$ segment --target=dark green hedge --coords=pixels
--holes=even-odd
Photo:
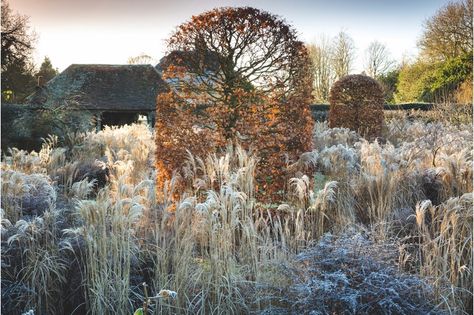
[[[432,109],[433,105],[434,104],[428,103],[406,103],[402,104],[385,104],[384,106],[384,110],[410,110],[414,109],[418,110],[428,110]],[[310,108],[312,112],[319,111],[328,111],[329,109],[329,104],[311,104]]]
[[[427,111],[432,109],[434,104],[428,103],[406,103],[402,104],[384,104],[384,110],[418,110]],[[311,104],[310,107],[313,119],[316,121],[323,121],[328,119],[329,108],[329,104]]]
[[[48,108],[37,108],[22,104],[1,104],[1,125],[2,139],[1,143],[2,153],[6,153],[7,148],[14,147],[25,150],[40,150],[42,143],[42,138],[46,138],[49,135],[57,135],[61,144],[67,133],[73,132],[90,130],[92,121],[92,114],[87,111],[69,110],[62,108],[46,109]]]
[[[24,123],[24,117],[28,116],[34,110],[30,107],[22,104],[1,104],[1,146],[2,154],[6,153],[7,148],[12,147],[16,147],[28,150],[37,149],[41,147],[41,137],[37,137],[31,133],[31,126]]]

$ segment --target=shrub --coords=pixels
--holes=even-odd
[[[9,148],[15,147],[30,150],[37,148],[41,146],[41,142],[38,143],[37,139],[32,139],[30,124],[26,124],[22,123],[22,119],[32,110],[26,105],[8,104],[2,104],[1,109],[1,132],[2,136],[1,147],[2,151],[7,152]]]
[[[339,127],[347,128],[361,133],[365,136],[372,137],[380,136],[382,128],[383,118],[383,110],[384,98],[383,89],[377,81],[365,75],[348,75],[336,82],[333,86],[330,93],[330,101],[329,124],[330,128]]]
[[[291,309],[291,314],[437,314],[443,312],[435,308],[433,291],[429,284],[418,277],[398,272],[396,265],[398,253],[398,247],[396,243],[384,242],[379,243],[375,242],[369,237],[353,231],[339,236],[325,234],[319,243],[312,247],[308,248],[296,257],[296,262],[289,267],[283,268],[280,272],[289,274],[289,279],[294,279],[292,284],[274,293],[274,297],[278,304]],[[274,308],[265,314],[274,313]]]
[[[429,89],[429,87],[432,83],[432,74],[436,68],[436,63],[428,63],[421,59],[420,59],[413,63],[408,63],[402,66],[399,73],[397,86],[397,90],[394,97],[396,103],[420,101],[431,101],[432,99]]]
[[[377,77],[377,79],[380,83],[384,91],[385,101],[388,104],[392,104],[396,103],[394,98],[398,82],[399,75],[400,71],[399,69],[395,69],[395,70],[390,71]]]
[[[284,190],[287,160],[295,160],[302,153],[308,150],[311,144],[311,116],[308,108],[311,98],[311,74],[308,53],[303,43],[297,40],[296,31],[278,17],[253,8],[222,8],[206,12],[181,25],[168,41],[171,56],[177,56],[176,51],[182,52],[174,63],[169,58],[163,64],[163,77],[171,84],[172,90],[158,96],[156,131],[158,186],[162,187],[165,181],[170,179],[174,170],[184,163],[188,152],[201,156],[210,151],[222,151],[229,142],[238,142],[246,149],[254,148],[260,161],[257,171],[258,189],[269,198]],[[212,56],[213,64],[205,66],[208,56]]]
[[[24,215],[39,215],[48,210],[56,202],[56,192],[49,177],[42,174],[33,174],[29,175],[16,171],[8,170],[2,172],[2,196],[1,205],[5,212],[6,217],[11,220],[15,220]]]
[[[435,102],[453,102],[472,103],[472,52],[455,57],[449,58],[443,61],[431,62],[420,59],[413,63],[404,65],[400,71],[395,98],[396,102],[410,102],[414,101]]]
[[[428,87],[435,100],[439,100],[440,99],[444,101],[451,99],[451,96],[463,82],[472,78],[473,58],[473,52],[453,58],[451,58],[439,64],[433,74],[433,79],[432,84]]]

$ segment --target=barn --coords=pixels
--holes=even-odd
[[[112,65],[90,64],[72,64],[61,73],[45,84],[37,87],[36,91],[26,99],[25,103],[35,108],[52,108],[63,106],[76,111],[83,111],[85,115],[94,115],[97,129],[101,129],[104,125],[118,125],[129,124],[137,121],[140,114],[147,117],[148,122],[153,126],[156,104],[156,98],[159,93],[167,90],[167,86],[156,69],[151,65]]]

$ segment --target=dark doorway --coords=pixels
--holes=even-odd
[[[130,124],[137,122],[139,114],[138,113],[122,112],[103,112],[101,118],[101,124],[102,130],[104,126],[119,126],[123,125]]]

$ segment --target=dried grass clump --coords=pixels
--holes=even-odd
[[[64,154],[65,150],[64,148],[56,148],[58,141],[57,136],[50,136],[43,140],[42,148],[37,152],[33,151],[29,152],[15,148],[10,148],[8,151],[10,156],[6,156],[2,164],[2,169],[11,169],[29,174],[39,173],[44,174],[48,174],[57,167],[61,166],[65,162],[65,158]]]
[[[85,190],[78,191],[78,187],[85,187],[85,183],[91,184],[91,189],[89,189],[88,194],[95,192],[104,187],[109,181],[110,170],[108,165],[100,160],[91,158],[86,161],[69,162],[54,171],[53,177],[57,182],[59,188],[63,191],[65,196],[70,197],[75,197],[78,193],[85,198],[79,198],[82,199],[86,199],[84,194]]]
[[[32,151],[30,154],[26,151],[15,148],[9,148],[9,155],[11,156],[5,157],[4,163],[2,163],[2,168],[7,169],[11,169],[23,172],[27,174],[40,173],[46,173],[46,169],[44,167],[41,159],[36,152]]]
[[[95,159],[103,160],[107,166],[112,166],[115,162],[122,161],[129,161],[134,175],[128,179],[137,185],[142,179],[150,176],[153,165],[155,145],[153,138],[153,134],[147,126],[138,124],[133,124],[120,127],[110,127],[106,126],[103,130],[97,133],[86,133],[83,144],[73,149],[72,156],[72,160],[77,160],[84,161],[91,164],[95,164]],[[90,157],[94,157],[93,161]],[[101,178],[98,178],[99,183]]]
[[[473,123],[473,117],[472,94],[472,80],[468,82],[469,81],[463,82],[471,85],[471,95],[468,99],[468,101],[460,102],[458,104],[454,103],[438,103],[434,105],[433,109],[422,114],[421,117],[424,120],[430,122],[442,122],[456,126]]]
[[[443,123],[427,123],[406,120],[401,122],[391,121],[387,124],[387,143],[369,142],[362,139],[349,146],[342,138],[343,145],[335,145],[311,152],[316,168],[322,173],[318,178],[327,181],[335,180],[348,185],[339,185],[336,197],[336,205],[344,202],[345,214],[337,217],[346,218],[353,212],[356,223],[363,223],[376,233],[377,237],[381,240],[397,237],[404,237],[400,259],[401,265],[423,276],[428,276],[434,285],[434,294],[441,308],[457,313],[470,312],[472,308],[472,286],[469,279],[472,261],[472,204],[473,176],[472,139],[471,126],[465,125],[455,126]],[[343,156],[342,146],[345,152],[353,151],[354,160],[348,164],[353,165],[351,173],[346,171],[345,163],[352,159],[337,160]],[[419,219],[423,213],[423,232],[416,231],[415,213]],[[421,211],[420,201],[430,199],[425,205],[425,209]],[[325,159],[321,159],[325,152],[329,156]],[[333,157],[330,151],[339,152]],[[329,225],[329,230],[335,229]]]
[[[417,110],[413,109],[409,110],[387,110],[384,112],[385,118],[388,122],[397,121],[401,122],[418,121],[425,123],[442,123],[446,125],[459,126],[468,125],[472,125],[473,121],[473,106],[467,102],[463,103],[437,103],[433,104],[432,108],[428,110]]]
[[[60,246],[58,223],[62,214],[56,210],[48,210],[41,216],[28,221],[22,219],[17,221],[14,225],[10,225],[7,232],[8,240],[2,239],[2,311],[8,312],[32,309],[41,314],[52,314],[63,313],[63,296],[62,292],[63,286],[68,280],[64,276],[70,262],[66,259],[65,250]],[[4,218],[1,227],[6,227]]]
[[[305,314],[341,314],[345,313],[358,314],[429,314],[443,313],[435,307],[433,291],[429,284],[416,276],[399,273],[396,265],[398,253],[397,243],[376,243],[368,237],[353,231],[337,237],[327,233],[316,246],[309,248],[297,256],[295,264],[291,273],[295,283],[285,290],[281,300],[291,305],[292,313]]]
[[[290,241],[293,232],[298,242],[289,247],[295,252],[298,252],[312,241],[317,239],[326,232],[340,230],[355,223],[354,213],[351,208],[346,205],[338,186],[341,185],[336,181],[327,181],[324,183],[317,183],[321,185],[320,189],[312,190],[312,186],[308,177],[305,175],[299,178],[292,178],[289,183],[292,190],[291,198],[289,204],[281,204],[278,208],[279,216],[282,216],[285,227],[284,231]],[[290,228],[290,233],[287,232]]]
[[[361,138],[355,131],[345,128],[328,128],[328,125],[326,121],[323,122],[316,122],[313,131],[313,141],[315,148],[321,149],[325,147],[333,146],[338,144],[351,146]]]
[[[460,142],[472,142],[472,125],[462,125],[456,126],[442,122],[434,122],[426,123],[420,120],[411,121],[406,119],[402,119],[400,120],[392,120],[386,123],[387,130],[384,136],[386,140],[397,146],[401,145],[405,142],[410,142],[420,141],[420,143],[423,148],[435,147],[441,147],[445,150],[450,150],[450,152],[459,145]]]
[[[136,247],[134,243],[134,234],[132,226],[140,217],[142,210],[142,206],[132,200],[125,198],[110,199],[107,190],[102,190],[95,200],[83,200],[78,203],[77,209],[84,221],[84,226],[76,232],[84,238],[86,245],[86,254],[85,265],[86,273],[85,277],[87,292],[86,298],[88,310],[95,314],[102,313],[125,314],[130,313],[130,268],[132,260],[136,259]]]
[[[365,75],[349,75],[342,78],[333,85],[330,92],[330,97],[329,126],[333,128],[337,127],[348,128],[357,132],[369,138],[379,137],[381,135],[383,120],[383,108],[384,102],[383,89],[377,81]]]
[[[385,225],[397,214],[393,212],[398,209],[414,209],[418,201],[429,198],[436,205],[453,196],[459,196],[472,190],[472,134],[467,125],[459,126],[446,125],[442,123],[425,124],[418,121],[410,121],[398,122],[392,121],[387,124],[387,142],[383,144],[360,139],[352,144],[345,135],[340,137],[340,143],[334,142],[334,137],[319,142],[327,144],[301,156],[301,160],[310,161],[326,180],[334,180],[348,185],[339,186],[338,200],[343,201],[362,223]],[[332,134],[324,124],[318,124],[318,134]],[[352,202],[348,197],[352,195]]]
[[[131,154],[134,160],[141,158],[151,149],[153,148],[153,136],[148,126],[141,124],[133,124],[131,125],[106,127],[98,133],[92,132],[86,134],[80,147],[76,148],[75,150],[79,156],[88,155],[99,156],[105,153],[105,149],[107,148],[112,151],[117,152],[121,150],[125,150],[130,153],[138,153],[136,154]],[[144,152],[138,152],[144,145],[148,145],[150,147]]]
[[[403,148],[397,148],[390,144],[381,145],[377,142],[370,143],[364,140],[362,142],[355,144],[360,158],[360,168],[358,176],[353,179],[353,184],[359,220],[365,224],[386,224],[394,214],[392,210],[403,208],[408,208],[413,206],[419,198],[423,198],[419,184],[418,173],[413,171],[405,158]],[[387,225],[384,230],[389,227]]]
[[[473,247],[473,192],[455,198],[451,198],[439,206],[433,206],[429,200],[425,200],[417,205],[416,209],[417,237],[422,240],[418,246],[418,251],[414,253],[419,265],[421,275],[429,277],[434,281],[437,295],[444,298],[438,298],[438,303],[442,304],[453,313],[464,314],[471,314],[473,309]]]
[[[434,313],[438,312],[469,313],[472,308],[472,211],[472,136],[469,126],[404,120],[387,122],[386,130],[387,143],[369,142],[348,129],[329,129],[326,124],[317,124],[314,151],[303,153],[295,163],[285,162],[295,175],[288,181],[282,204],[259,203],[255,178],[258,162],[256,155],[238,146],[229,146],[220,153],[206,152],[200,157],[186,152],[186,158],[175,177],[164,185],[162,203],[155,200],[154,146],[153,135],[146,127],[134,125],[81,135],[67,148],[57,147],[53,138],[47,142],[40,153],[19,153],[2,163],[2,312],[7,314],[31,311],[43,314],[72,313],[131,313],[143,304],[145,294],[142,283],[146,281],[149,297],[163,290],[177,292],[175,298],[155,298],[147,306],[150,314],[305,313],[313,312],[326,313]],[[27,193],[49,200],[50,208],[32,217],[21,215],[22,199],[15,199]],[[110,172],[103,190],[97,191],[96,177],[86,177],[98,162]],[[432,284],[432,289],[416,276],[396,273],[397,264]],[[328,236],[316,247],[310,247],[327,232],[343,234],[341,238]],[[370,233],[369,239],[348,228],[355,226]]]
[[[24,173],[11,170],[2,171],[1,177],[2,179],[2,192],[1,205],[4,210],[4,217],[15,223],[21,216],[37,216],[48,210],[54,206],[56,199],[56,192],[48,176],[41,174],[33,174],[29,175]]]
[[[162,288],[172,288],[179,293],[176,300],[152,306],[156,312],[167,314],[180,313],[206,314],[249,313],[249,302],[255,299],[251,292],[258,273],[258,259],[257,254],[259,241],[254,210],[254,178],[256,159],[239,147],[229,147],[223,155],[211,154],[205,159],[189,155],[184,170],[185,194],[179,202],[172,202],[175,181],[169,181],[163,194],[168,199],[158,213],[151,213],[150,221],[154,222],[153,239],[149,240],[153,245],[149,250],[152,254],[154,274],[153,288],[158,291]]]
[[[138,231],[147,223],[142,214],[149,213],[155,207],[153,182],[154,173],[150,169],[153,148],[152,135],[149,129],[144,126],[134,125],[121,128],[108,128],[96,134],[85,134],[83,146],[73,148],[73,156],[80,158],[82,162],[77,166],[76,177],[84,179],[72,184],[69,195],[80,199],[76,208],[83,225],[68,231],[68,235],[75,238],[79,237],[84,240],[84,260],[86,290],[85,295],[86,309],[94,313],[103,313],[126,314],[133,312],[133,306],[142,298],[140,290],[136,286],[143,281],[140,271]],[[92,200],[86,200],[96,188],[101,179],[105,185]],[[105,153],[105,163],[96,159]],[[90,160],[96,158],[95,162]]]
[[[153,173],[151,169],[153,154],[147,154],[153,150],[152,132],[145,127],[135,125],[97,133],[88,133],[72,139],[69,148],[57,147],[55,137],[47,138],[41,151],[28,153],[13,149],[13,156],[2,162],[2,313],[13,313],[30,310],[41,314],[78,313],[100,309],[105,313],[133,313],[132,304],[141,299],[140,292],[129,283],[136,285],[136,275],[139,271],[138,259],[135,254],[138,242],[132,238],[140,222],[129,218],[139,208],[149,211],[154,206]],[[100,223],[73,207],[78,201],[81,206],[89,201],[108,214]],[[110,171],[110,180],[104,181],[109,193],[102,193],[93,200],[84,200],[90,198],[104,169]],[[36,210],[34,219],[26,216],[30,208]],[[104,211],[104,199],[109,203]],[[97,231],[106,231],[104,236]],[[64,193],[56,196],[56,191]],[[99,159],[107,161],[98,163]],[[26,174],[18,170],[32,173]]]

